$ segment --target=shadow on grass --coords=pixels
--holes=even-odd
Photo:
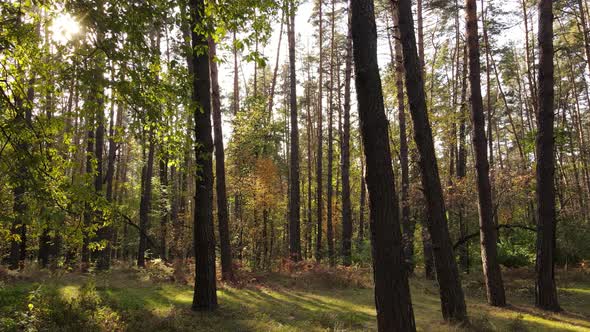
[[[93,331],[98,330],[121,331],[318,331],[332,330],[363,331],[376,329],[373,289],[363,288],[333,288],[286,286],[294,284],[285,278],[274,284],[271,276],[264,284],[249,285],[244,288],[222,286],[218,291],[220,307],[216,312],[194,312],[190,309],[193,292],[192,287],[168,283],[155,283],[139,279],[134,272],[115,271],[94,276],[82,275],[72,275],[43,281],[46,299],[37,305],[50,308],[46,331]],[[590,306],[590,293],[584,284],[572,284],[570,288],[560,289],[560,296],[566,312],[555,314],[542,312],[532,307],[530,296],[514,296],[514,305],[504,308],[494,308],[486,305],[484,295],[477,291],[469,292],[467,297],[472,325],[465,329],[442,322],[437,286],[432,282],[417,278],[411,280],[414,309],[418,329],[428,331],[455,331],[468,330],[491,331],[538,331],[549,330],[572,331],[590,331],[590,321],[578,307]],[[0,288],[0,313],[16,310],[27,310],[28,296],[35,287],[32,283],[22,283]],[[84,285],[95,281],[94,297],[84,293]]]

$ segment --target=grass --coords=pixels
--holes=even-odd
[[[19,330],[24,326],[40,327],[44,330],[77,331],[82,329],[86,331],[346,331],[376,330],[376,323],[372,289],[356,279],[354,272],[343,277],[343,272],[326,269],[304,273],[270,273],[246,276],[240,286],[221,284],[218,291],[220,307],[215,313],[191,312],[192,287],[168,282],[155,282],[146,280],[136,270],[119,268],[110,272],[93,275],[73,273],[5,283],[0,288],[0,330]],[[560,301],[565,311],[557,314],[543,312],[534,308],[530,275],[519,273],[505,273],[508,298],[510,305],[506,308],[493,308],[485,304],[485,297],[479,275],[466,276],[464,281],[471,327],[461,327],[442,323],[437,288],[433,281],[417,278],[411,280],[413,305],[418,329],[424,331],[590,331],[590,279],[586,277],[566,278],[563,274],[558,282],[563,287],[559,289]],[[43,325],[43,320],[50,320],[51,324]],[[358,274],[370,274],[359,269]]]

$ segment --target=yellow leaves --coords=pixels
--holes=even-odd
[[[281,186],[279,174],[279,171],[274,161],[268,158],[261,158],[256,160],[254,171],[250,178],[254,184],[254,192],[256,205],[267,207],[275,205],[277,200],[281,199]]]
[[[275,161],[267,157],[258,157],[251,160],[252,167],[248,167],[246,171],[238,176],[229,172],[229,181],[232,187],[231,190],[239,192],[247,209],[257,210],[266,209],[274,209],[285,203],[285,191],[286,185],[280,175],[280,170]]]

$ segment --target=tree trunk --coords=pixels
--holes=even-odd
[[[195,193],[194,235],[195,257],[196,270],[193,302],[192,306],[193,310],[213,310],[217,308],[215,260],[215,244],[213,220],[213,168],[212,163],[213,141],[211,133],[211,111],[209,58],[208,57],[209,49],[205,52],[198,52],[193,50],[200,50],[207,47],[207,38],[204,30],[206,26],[204,22],[205,8],[204,0],[190,0],[191,12],[191,27],[197,27],[191,31],[193,52],[191,59],[193,64],[194,72],[192,79],[192,100],[194,105],[195,143],[194,147],[196,160]]]
[[[554,55],[553,38],[553,0],[539,0],[538,5],[539,16],[538,27],[539,52],[538,95],[539,112],[537,118],[538,130],[536,140],[536,149],[537,161],[536,174],[537,186],[536,190],[537,208],[537,223],[536,288],[536,306],[544,310],[559,311],[560,307],[558,302],[554,271],[556,220],[554,176],[555,171],[554,160],[554,147],[555,143],[554,132],[554,66],[553,59]]]
[[[111,202],[115,201],[115,188],[114,184],[115,180],[115,172],[117,160],[117,149],[119,148],[115,140],[116,135],[119,134],[119,128],[121,127],[123,118],[122,116],[123,110],[120,104],[117,109],[117,113],[116,122],[115,121],[114,111],[114,107],[111,107],[109,128],[107,169],[106,178],[106,195],[107,201]],[[116,168],[120,168],[119,164]]]
[[[365,178],[366,168],[364,164],[364,159],[361,153],[360,160],[361,158],[361,170],[360,185],[359,218],[359,222],[358,241],[360,245],[365,239],[365,215],[366,193],[366,183]],[[361,151],[362,153],[362,143],[361,145]]]
[[[352,64],[352,43],[351,18],[349,12],[348,19],[348,28],[346,44],[345,74],[344,91],[344,108],[342,132],[341,153],[342,160],[341,165],[342,169],[341,173],[342,179],[342,254],[344,266],[350,266],[352,262],[351,250],[352,244],[352,237],[353,229],[351,211],[350,184],[350,130],[351,88]]]
[[[162,196],[160,200],[160,249],[160,256],[163,260],[167,260],[167,241],[169,218],[168,205],[170,194],[169,190],[168,173],[168,158],[165,151],[164,152],[162,148],[160,154],[159,169],[159,176]]]
[[[465,321],[467,317],[466,306],[449,234],[443,196],[435,153],[431,127],[429,122],[425,98],[423,77],[421,68],[418,58],[410,0],[400,0],[398,10],[400,35],[403,51],[406,85],[414,128],[414,137],[420,156],[419,163],[422,175],[422,183],[427,202],[429,214],[428,227],[432,238],[437,276],[439,282],[442,311],[444,320],[459,321]]]
[[[137,261],[137,265],[140,267],[145,267],[145,252],[147,249],[147,234],[149,227],[149,212],[151,207],[152,189],[153,162],[154,160],[155,146],[153,129],[150,129],[149,138],[149,145],[147,159],[143,159],[145,163],[142,168],[141,195],[139,217],[140,218],[139,225],[139,243]]]
[[[351,2],[351,23],[355,69],[355,78],[360,124],[367,166],[366,182],[368,187],[371,216],[371,237],[377,318],[379,331],[415,331],[416,329],[410,295],[408,276],[403,269],[398,268],[403,265],[403,248],[399,220],[399,210],[391,159],[389,143],[388,122],[385,114],[379,70],[377,60],[377,36],[373,0],[356,0]]]
[[[319,1],[319,62],[318,101],[318,123],[317,134],[318,132],[317,141],[317,164],[316,193],[317,215],[317,225],[316,248],[316,260],[319,262],[322,258],[322,238],[323,228],[322,224],[323,214],[323,208],[322,191],[323,185],[322,181],[323,175],[322,165],[323,153],[322,149],[323,137],[322,114],[323,68],[322,70],[323,62],[323,14],[322,10],[323,8],[322,1]]]
[[[295,52],[295,22],[296,8],[293,2],[289,2],[289,12],[287,16],[288,21],[288,35],[290,83],[289,99],[291,132],[290,133],[290,170],[289,179],[290,183],[289,190],[289,252],[290,257],[293,261],[297,261],[301,260],[300,223],[300,187],[299,138],[296,85],[297,87]]]
[[[468,60],[467,45],[463,46],[464,54],[462,68],[462,83],[459,110],[459,137],[457,159],[457,178],[461,180],[465,178],[466,174],[467,164],[466,137],[466,124],[467,112],[466,108],[467,80],[467,76],[468,72],[467,67]],[[469,272],[470,262],[468,241],[458,247],[459,265],[464,272]],[[468,227],[465,218],[465,204],[462,200],[459,204],[459,213],[458,217],[459,235],[461,239],[468,235]]]
[[[95,154],[96,164],[96,171],[94,179],[94,186],[96,197],[103,197],[103,166],[104,144],[105,129],[104,98],[104,82],[102,66],[102,59],[97,59],[96,62],[98,62],[94,71],[95,91],[93,91],[95,100],[96,114]],[[109,233],[110,235],[109,227],[102,225],[104,220],[103,211],[98,210],[95,212],[96,220],[94,221],[100,225],[97,231],[97,240],[110,242]],[[97,253],[97,268],[100,270],[105,270],[109,268],[110,260],[106,255],[110,256],[110,243],[106,248]],[[101,38],[100,33],[97,38]]]
[[[334,0],[332,0],[331,25],[330,59],[329,99],[328,114],[328,140],[327,163],[327,177],[326,181],[327,189],[327,232],[328,252],[328,256],[330,267],[335,265],[334,247],[333,212],[333,187],[332,183],[333,175],[333,117],[334,101],[333,97],[334,83],[334,14]]]
[[[234,280],[231,249],[228,212],[227,196],[225,174],[225,160],[223,140],[221,111],[220,90],[218,80],[218,68],[215,60],[216,54],[216,45],[212,38],[208,38],[209,52],[209,57],[212,105],[214,133],[216,188],[217,210],[220,244],[222,279],[230,281]]]
[[[471,93],[471,119],[473,127],[472,141],[475,153],[475,165],[477,176],[478,198],[482,264],[488,302],[491,306],[506,306],[506,300],[500,267],[497,258],[497,232],[494,225],[493,214],[492,192],[489,174],[489,166],[487,152],[487,143],[485,131],[485,117],[481,92],[480,69],[480,54],[478,32],[477,9],[476,0],[466,0],[466,29],[469,58],[469,78]]]
[[[90,262],[90,253],[89,249],[90,237],[90,233],[88,230],[92,222],[92,213],[90,204],[87,202],[85,204],[83,216],[83,223],[84,227],[83,232],[83,240],[81,252],[81,256],[82,270],[85,270]],[[88,119],[86,125],[88,128],[86,140],[86,153],[85,170],[85,174],[92,174],[93,170],[92,162],[94,153],[94,130],[91,129],[94,123],[94,117]]]
[[[408,147],[406,128],[406,120],[404,96],[403,79],[404,72],[403,61],[402,46],[399,38],[397,1],[392,1],[392,13],[394,24],[395,49],[396,93],[398,112],[400,147],[401,185],[401,222],[403,230],[404,254],[407,269],[410,274],[414,272],[414,247],[413,245],[415,225],[410,218],[409,185],[409,170]]]

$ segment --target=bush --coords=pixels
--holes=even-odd
[[[527,230],[512,229],[510,235],[501,239],[498,245],[498,259],[501,265],[511,268],[515,268],[534,265],[535,259],[535,240],[536,234]]]
[[[357,241],[353,241],[352,258],[352,263],[358,265],[371,266],[372,257],[371,252],[371,245],[369,239],[366,239],[361,242]]]
[[[174,267],[170,266],[165,262],[161,259],[155,259],[146,262],[146,265],[144,269],[139,269],[139,273],[142,280],[148,280],[156,282],[168,282],[174,280]]]
[[[24,303],[20,303],[10,316],[0,319],[0,325],[3,331],[121,331],[125,329],[119,314],[103,303],[92,279],[81,288],[78,296],[69,301],[64,300],[56,289],[49,290],[42,285],[37,286],[30,291]]]

